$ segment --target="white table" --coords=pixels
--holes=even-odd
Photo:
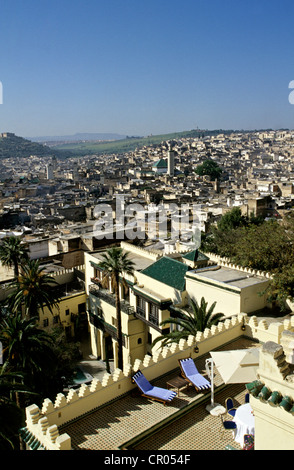
[[[254,414],[253,416],[251,405],[247,403],[237,408],[233,421],[236,423],[237,429],[236,427],[235,441],[239,443],[243,448],[244,440],[244,434],[250,434],[254,435],[255,421]]]

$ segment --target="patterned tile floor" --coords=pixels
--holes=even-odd
[[[132,449],[137,450],[198,450],[224,450],[226,445],[229,444],[237,449],[242,449],[233,439],[232,431],[222,431],[221,418],[210,415],[205,408],[206,405],[200,405],[192,411],[172,424],[161,430],[137,445]],[[228,389],[224,390],[215,396],[215,401],[223,405],[228,396],[234,397],[234,403],[238,406],[244,403],[245,394],[244,385],[234,385]]]
[[[117,450],[125,445],[129,441],[157,427],[164,419],[171,419],[170,424],[156,432],[145,440],[131,448],[138,450],[223,450],[227,444],[240,448],[233,440],[231,431],[221,432],[221,418],[212,416],[206,411],[205,407],[210,401],[210,392],[207,396],[207,402],[198,405],[181,418],[174,420],[188,405],[195,404],[202,398],[204,394],[199,394],[190,386],[189,388],[181,391],[179,396],[166,406],[161,403],[149,400],[138,395],[130,394],[121,398],[110,404],[100,408],[92,413],[66,425],[60,428],[61,433],[68,433],[71,437],[73,450]],[[217,387],[223,384],[220,375],[216,371],[215,380],[215,402],[224,405],[226,397],[231,396],[237,405],[244,403],[245,388],[244,384],[227,386],[225,390],[217,391]],[[254,344],[250,341],[243,338],[222,348],[223,349],[237,349],[249,347]],[[204,364],[207,356],[197,359],[196,364],[199,371],[205,374]],[[154,382],[158,386],[166,387],[166,382],[178,372]]]

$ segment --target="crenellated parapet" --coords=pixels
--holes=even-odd
[[[155,261],[159,259],[162,255],[162,251],[158,250],[146,250],[146,248],[140,247],[124,241],[122,241],[120,245],[125,250],[129,252],[136,253],[150,259]]]
[[[213,253],[204,253],[210,260],[215,262],[220,266],[226,267],[240,271],[246,273],[247,275],[256,276],[262,277],[270,279],[272,278],[272,274],[268,272],[251,268],[250,267],[246,267],[233,263],[232,263],[230,259],[225,257],[222,257]]]
[[[293,365],[288,362],[287,350],[293,341],[293,333],[284,331],[282,335],[281,344],[270,341],[264,343],[260,349],[259,358],[259,367],[257,371],[258,380],[245,385],[250,395],[250,404],[252,408],[255,419],[255,443],[254,445],[256,450],[294,450],[294,382]]]
[[[149,380],[153,380],[178,368],[178,359],[190,356],[195,358],[219,347],[223,344],[234,340],[243,334],[242,327],[246,318],[246,314],[240,314],[208,329],[203,332],[198,332],[196,336],[189,336],[187,340],[183,339],[178,344],[174,343],[154,352],[153,356],[147,355],[142,360],[136,359],[133,364],[125,364],[123,372],[119,369],[114,370],[112,374],[105,373],[101,381],[95,378],[89,385],[83,384],[77,389],[72,389],[66,393],[59,393],[53,401],[48,398],[44,400],[40,409],[34,405],[28,411],[27,429],[31,433],[36,433],[40,434],[36,423],[42,418],[46,418],[48,426],[57,426],[57,428],[102,406],[133,390],[135,386],[131,380],[131,375],[140,368]],[[198,354],[194,351],[196,344],[199,350]],[[37,419],[32,419],[34,412]],[[61,437],[55,442],[60,443]]]
[[[50,276],[58,278],[60,276],[62,276],[66,274],[71,274],[75,272],[76,270],[79,271],[84,272],[85,270],[85,265],[79,265],[81,266],[77,266],[70,268],[64,268],[57,271],[50,272]]]
[[[115,369],[112,374],[105,373],[101,380],[95,378],[89,385],[83,384],[77,389],[72,389],[66,393],[59,393],[53,401],[45,399],[40,409],[34,405],[27,410],[27,430],[35,436],[41,436],[43,445],[57,446],[64,446],[69,445],[65,437],[56,436],[55,442],[48,440],[47,429],[53,426],[59,427],[100,407],[132,391],[135,386],[131,380],[131,375],[140,369],[150,382],[166,374],[178,369],[178,360],[190,356],[194,359],[220,347],[224,344],[231,342],[244,335],[257,339],[262,338],[280,338],[285,330],[294,327],[292,320],[288,322],[268,324],[263,321],[259,323],[256,317],[248,318],[247,314],[238,314],[202,332],[198,332],[196,336],[190,336],[186,339],[181,339],[179,343],[174,343],[156,351],[152,356],[147,355],[142,359],[136,359],[133,364],[126,363],[123,370]],[[198,351],[194,350],[197,344]],[[50,435],[54,436],[53,429]],[[42,431],[46,428],[46,434]],[[42,417],[47,419],[42,421]]]
[[[262,343],[269,341],[273,341],[280,344],[283,332],[286,331],[294,331],[294,315],[289,319],[285,319],[280,322],[277,321],[273,322],[269,322],[264,319],[259,321],[257,316],[251,316],[247,323],[247,327],[248,335]]]
[[[265,374],[271,377],[271,379],[275,379],[283,381],[286,376],[290,374],[290,368],[288,363],[287,363],[285,354],[283,348],[283,346],[272,341],[268,341],[262,346],[259,359],[259,369],[258,371],[259,375]]]
[[[28,448],[35,450],[71,450],[71,439],[69,435],[65,433],[61,435],[56,424],[50,425],[47,417],[42,415],[39,409],[36,405],[32,405],[26,408],[26,427],[21,430],[20,434],[24,442],[27,444]]]
[[[286,361],[290,364],[294,364],[294,331],[286,330],[282,332],[281,340],[281,344],[283,347],[286,359]]]

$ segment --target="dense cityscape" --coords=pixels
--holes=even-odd
[[[289,130],[263,131],[202,134],[198,130],[198,136],[163,141],[159,144],[145,145],[129,152],[78,156],[34,155],[23,157],[6,156],[1,159],[1,299],[3,352],[7,346],[7,333],[11,328],[8,312],[22,311],[17,328],[24,329],[24,322],[31,322],[55,340],[54,370],[48,366],[32,373],[33,384],[25,380],[24,384],[39,394],[30,406],[29,394],[21,403],[26,407],[26,424],[20,430],[21,448],[57,449],[84,448],[71,426],[71,419],[62,419],[58,443],[47,433],[41,439],[33,416],[45,417],[45,429],[59,420],[54,410],[67,405],[69,410],[58,415],[79,416],[92,409],[91,403],[76,410],[70,405],[85,393],[96,394],[103,385],[98,399],[102,406],[115,396],[121,404],[125,395],[112,390],[111,384],[121,380],[124,391],[130,388],[124,382],[139,361],[143,370],[156,354],[159,377],[164,370],[171,372],[162,381],[179,390],[187,385],[184,379],[168,379],[174,368],[171,364],[162,364],[165,348],[173,348],[173,361],[182,355],[176,347],[181,343],[187,356],[191,339],[195,335],[199,368],[209,351],[199,334],[223,324],[230,332],[230,343],[240,341],[234,330],[235,321],[248,335],[246,348],[264,341],[263,334],[270,328],[266,321],[269,315],[273,324],[285,326],[284,351],[290,346],[288,338],[293,295],[291,275],[286,263],[292,263],[291,253],[279,266],[280,244],[288,252],[283,235],[290,233],[294,198],[294,170],[292,162],[294,151],[294,132]],[[95,450],[131,448],[122,425],[113,447],[107,436],[86,445]],[[238,244],[232,249],[242,230],[258,230],[241,256]],[[125,284],[120,286],[110,265],[118,255],[122,266],[117,272]],[[211,416],[223,415],[223,405],[205,405]],[[15,367],[11,356],[3,353],[4,368]],[[11,133],[1,133],[1,139],[6,145],[16,137]],[[192,312],[197,320],[195,328],[184,320]],[[196,397],[187,397],[189,407],[203,395],[197,388]],[[253,246],[256,242],[266,254],[256,255]],[[12,249],[18,250],[17,266],[12,257]],[[160,220],[160,207],[165,209],[166,220]],[[145,449],[137,436],[135,449]],[[234,399],[244,400],[245,388]],[[43,377],[54,377],[54,387]],[[227,446],[234,448],[234,440],[227,439]],[[285,365],[287,375],[292,377],[292,369]],[[214,379],[218,387],[222,382],[218,375]],[[197,224],[198,239],[192,238]],[[264,246],[260,241],[265,235],[268,239]],[[206,448],[207,444],[199,443],[196,448]],[[184,225],[183,211],[189,213]],[[269,346],[264,348],[266,354],[272,354]],[[55,149],[47,144],[42,151]],[[140,222],[135,219],[142,212]],[[278,232],[285,225],[285,233]],[[220,313],[212,313],[215,306]],[[112,230],[107,230],[106,220]],[[192,216],[196,207],[197,217]],[[104,219],[108,207],[108,218]]]
[[[293,21],[294,5],[292,1],[258,0],[253,2],[182,0],[140,2],[111,0],[68,1],[2,0],[0,20],[1,63],[0,74],[0,451],[15,456],[49,455],[59,460],[60,451],[95,452],[97,465],[199,465],[199,451],[294,450],[294,122]]]
[[[93,212],[96,205],[106,201],[113,202],[118,195],[122,195],[126,203],[139,203],[147,208],[149,204],[176,203],[201,204],[206,224],[213,222],[232,207],[240,207],[243,214],[249,215],[252,211],[257,215],[279,216],[292,207],[294,173],[292,164],[294,135],[292,131],[274,131],[241,133],[175,141],[173,147],[173,169],[168,169],[168,143],[139,148],[126,154],[94,155],[61,159],[32,156],[28,158],[5,158],[1,160],[1,211],[0,228],[5,231],[20,231],[28,242],[33,257],[50,256],[57,253],[57,240],[64,235],[80,238],[80,246],[93,230],[94,218]],[[207,160],[211,160],[222,170],[221,178],[213,180],[209,175],[198,176],[195,170]]]

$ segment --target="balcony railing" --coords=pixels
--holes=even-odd
[[[144,309],[141,307],[137,306],[136,309],[136,314],[137,314],[142,317],[145,318],[146,318],[146,314],[145,309]]]
[[[159,320],[157,315],[152,315],[154,314],[149,313],[149,322],[157,326],[159,326]]]
[[[116,301],[115,296],[105,289],[98,288],[95,286],[90,286],[89,290],[90,294],[94,295],[98,298],[103,300],[114,307],[116,307]],[[120,302],[121,311],[129,315],[134,313],[134,309],[129,303],[129,302],[124,299],[121,299]]]

